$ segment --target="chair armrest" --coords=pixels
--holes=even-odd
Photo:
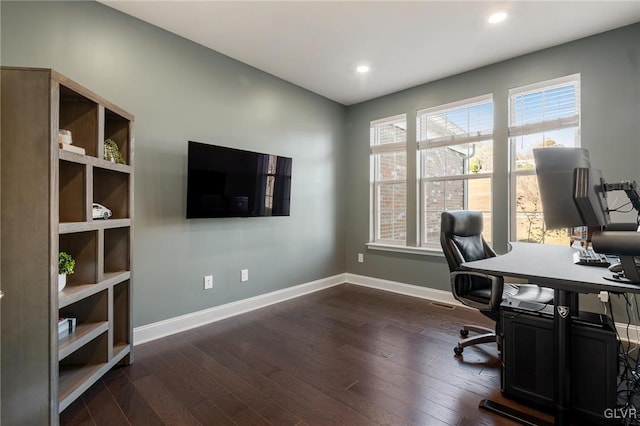
[[[504,285],[504,281],[503,277],[490,275],[488,274],[471,271],[453,271],[451,274],[451,283],[452,291],[456,299],[460,300],[460,297],[464,297],[457,294],[456,289],[456,280],[458,276],[476,276],[490,280],[491,284],[491,295],[489,303],[487,305],[483,305],[466,300],[462,303],[468,304],[470,306],[478,308],[486,308],[497,311],[501,304]]]

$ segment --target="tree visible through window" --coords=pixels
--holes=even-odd
[[[489,95],[419,111],[417,115],[417,135],[420,163],[420,179],[421,245],[425,247],[439,248],[440,216],[443,211],[465,209],[482,211],[484,220],[484,235],[487,240],[491,241],[491,216],[493,160],[493,98]]]
[[[564,230],[548,230],[544,228],[543,213],[538,187],[533,156],[533,148],[576,147],[580,146],[580,85],[579,74],[510,90],[509,95],[509,132],[511,163],[511,238],[520,241],[561,244],[568,243],[569,239]]]

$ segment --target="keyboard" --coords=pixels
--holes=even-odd
[[[573,255],[574,264],[593,266],[607,267],[611,264],[605,254],[598,253],[594,252],[593,250],[585,249],[578,249]]]

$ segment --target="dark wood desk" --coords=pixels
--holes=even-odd
[[[576,249],[566,246],[557,246],[526,243],[510,243],[511,251],[504,255],[483,260],[463,263],[462,269],[499,276],[509,276],[523,278],[542,286],[554,289],[554,391],[555,425],[570,425],[571,406],[570,379],[571,370],[568,361],[571,355],[570,349],[571,316],[578,313],[571,310],[577,310],[577,295],[581,293],[598,293],[603,290],[618,293],[640,293],[640,285],[610,282],[603,277],[613,275],[605,268],[573,264],[573,254]]]

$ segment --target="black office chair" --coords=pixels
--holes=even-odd
[[[465,262],[495,257],[496,253],[487,243],[482,236],[483,223],[482,214],[475,211],[462,210],[458,211],[446,211],[441,214],[441,230],[440,239],[442,248],[450,269],[452,293],[456,299],[466,305],[477,309],[483,314],[496,322],[495,330],[486,327],[474,325],[464,325],[460,332],[461,338],[458,344],[454,349],[455,355],[461,355],[465,347],[482,343],[497,342],[500,350],[502,345],[499,339],[500,307],[504,295],[508,295],[512,298],[522,301],[546,304],[553,302],[553,290],[530,284],[505,284],[502,277],[459,270],[460,265]],[[482,334],[471,337],[467,337],[470,331]]]

